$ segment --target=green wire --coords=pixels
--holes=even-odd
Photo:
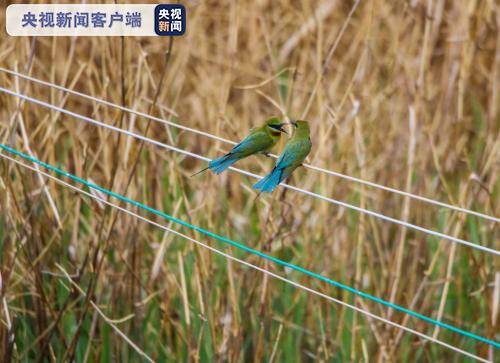
[[[295,270],[339,288],[359,296],[378,303],[435,325],[449,330],[459,334],[490,345],[496,348],[500,348],[500,343],[495,341],[431,318],[393,303],[384,300],[349,286],[328,278],[299,266],[282,260],[249,247],[245,245],[214,233],[174,217],[136,201],[106,189],[39,160],[10,147],[0,143],[0,148],[10,153],[23,158],[44,167],[49,170],[82,184],[92,189],[97,190],[107,195],[140,208],[168,220],[235,247],[273,262],[279,265]]]

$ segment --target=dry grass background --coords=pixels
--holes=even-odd
[[[302,117],[311,122],[314,147],[309,160],[312,164],[493,215],[498,215],[500,39],[500,9],[496,1],[379,1],[306,0],[187,1],[188,34],[174,40],[167,65],[168,38],[12,38],[1,29],[0,65],[233,140],[241,139],[248,129],[269,116],[284,113],[293,118]],[[1,361],[136,361],[143,359],[95,311],[92,301],[135,343],[157,361],[463,361],[461,356],[378,323],[225,260],[180,239],[102,206],[51,182],[46,184],[59,216],[59,222],[39,179],[31,172],[1,160],[0,165]],[[406,307],[493,339],[498,329],[499,260],[495,257],[289,191],[255,200],[250,180],[233,172],[189,178],[203,163],[127,138],[3,94],[0,98],[0,139],[14,147],[161,210]],[[498,225],[305,169],[297,171],[291,183],[315,192],[498,249]],[[213,158],[229,146],[152,122],[149,128],[145,119],[1,73],[0,85],[98,119]],[[493,358],[491,348],[404,316],[299,275],[278,269],[254,257],[228,250],[234,254],[334,296],[413,327],[482,356]],[[250,158],[238,166],[263,174],[273,166],[270,159]],[[87,294],[87,299],[71,285],[55,264],[59,264]],[[193,235],[221,249],[221,244]],[[162,71],[166,76],[158,91]]]

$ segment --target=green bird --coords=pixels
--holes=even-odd
[[[236,145],[225,155],[209,162],[208,166],[202,170],[192,175],[194,176],[208,169],[210,169],[217,174],[221,173],[237,161],[254,154],[266,154],[266,156],[279,140],[282,132],[287,133],[282,127],[288,123],[281,122],[280,118],[274,117],[267,120],[263,126],[252,128],[249,135]]]
[[[257,183],[253,185],[254,189],[260,190],[259,194],[263,192],[271,192],[284,180],[288,178],[297,167],[301,166],[306,157],[310,152],[312,145],[310,138],[310,129],[307,121],[299,120],[291,123],[295,126],[295,132],[292,138],[287,143],[283,151],[283,152],[277,160],[274,168],[271,172]]]

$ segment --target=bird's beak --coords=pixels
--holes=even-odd
[[[269,126],[274,129],[284,133],[288,133],[287,132],[284,128],[283,130],[283,126],[287,125],[287,123],[279,123],[281,124],[277,124],[269,125]]]
[[[284,133],[287,134],[289,133],[282,127],[288,124],[286,123],[282,123],[278,125],[279,132],[280,131]]]
[[[291,119],[289,124],[293,125],[296,129],[298,127],[296,121],[292,120]]]

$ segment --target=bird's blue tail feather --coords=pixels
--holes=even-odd
[[[254,187],[253,188],[261,191],[262,192],[267,192],[269,193],[274,191],[274,190],[281,181],[280,178],[281,174],[281,170],[277,169],[273,169],[273,171],[265,177],[252,186]]]
[[[221,157],[217,159],[210,161],[209,165],[209,169],[216,173],[216,174],[220,174],[221,173],[228,168],[239,159],[235,155],[229,154],[226,155]]]

